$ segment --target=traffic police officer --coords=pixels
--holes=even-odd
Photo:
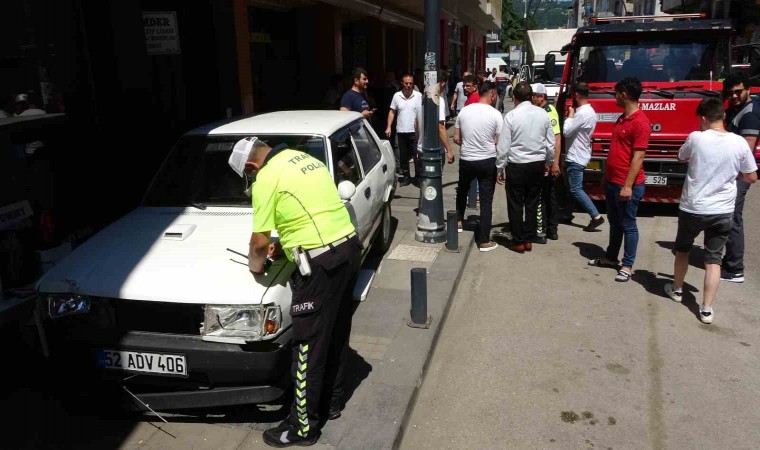
[[[291,309],[293,340],[292,376],[295,387],[295,396],[289,417],[279,425],[264,432],[263,439],[269,446],[280,447],[312,445],[319,439],[320,421],[326,417],[335,418],[339,417],[342,394],[343,368],[348,350],[352,311],[352,289],[361,257],[361,244],[329,171],[321,161],[303,152],[289,149],[284,144],[272,148],[254,137],[239,141],[233,153],[247,154],[244,172],[255,177],[251,190],[254,215],[249,254],[249,269],[254,275],[266,272],[268,258],[281,251],[297,266],[291,279],[293,293]],[[275,229],[279,236],[279,243],[271,245],[270,234]]]
[[[538,209],[538,234],[533,243],[546,244],[547,239],[558,240],[559,209],[557,201],[556,186],[556,181],[560,174],[559,164],[561,152],[561,133],[558,113],[555,107],[548,102],[546,87],[540,82],[532,86],[533,90],[532,103],[536,106],[543,108],[548,113],[555,138],[555,148],[554,159],[542,184],[541,203]]]

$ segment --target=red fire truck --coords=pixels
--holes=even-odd
[[[644,202],[675,203],[679,201],[687,166],[677,161],[678,150],[691,132],[699,129],[696,107],[706,97],[721,97],[722,81],[732,69],[732,26],[730,20],[712,20],[698,14],[683,14],[666,16],[635,16],[600,18],[588,26],[579,28],[571,42],[562,49],[567,55],[561,90],[556,105],[572,106],[572,84],[582,80],[590,86],[590,101],[597,115],[597,125],[592,137],[592,157],[584,176],[584,188],[595,201],[605,199],[600,179],[603,175],[613,127],[623,110],[615,104],[614,84],[625,76],[635,76],[642,82],[643,90],[639,105],[651,122],[652,132],[644,163],[647,189]],[[760,145],[755,152],[756,157],[760,157]]]

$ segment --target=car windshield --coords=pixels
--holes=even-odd
[[[660,40],[632,43],[602,45],[581,47],[577,80],[589,82],[616,82],[625,77],[633,76],[644,82],[706,81],[719,79],[727,68],[727,44],[721,40],[713,39],[701,40],[690,35],[688,39],[664,41]]]
[[[145,198],[145,206],[193,206],[201,208],[208,206],[226,206],[251,207],[251,200],[245,193],[251,180],[239,177],[227,163],[236,142],[250,135],[192,136],[184,136],[171,151],[158,173]],[[308,135],[258,135],[259,138],[273,147],[283,143],[289,148],[303,151],[325,163],[325,141],[322,136]]]

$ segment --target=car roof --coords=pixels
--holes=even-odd
[[[297,111],[283,111],[267,113],[244,118],[240,118],[213,123],[196,128],[186,133],[185,135],[245,135],[260,134],[264,135],[275,134],[312,134],[329,136],[339,129],[363,117],[360,113],[347,111],[325,110],[301,110]]]

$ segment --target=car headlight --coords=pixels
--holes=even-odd
[[[50,294],[46,296],[47,302],[48,314],[50,318],[55,319],[71,315],[89,313],[91,308],[91,302],[88,297],[74,294]]]
[[[201,334],[205,336],[231,338],[241,338],[246,341],[257,341],[266,336],[275,334],[280,330],[282,314],[279,305],[271,304],[267,305],[205,305],[204,320]]]

